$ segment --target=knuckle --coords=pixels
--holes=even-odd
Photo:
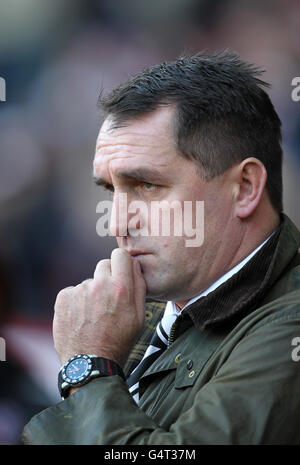
[[[115,257],[119,256],[120,257],[125,256],[129,256],[129,253],[124,249],[119,248],[115,248],[115,250],[114,248],[111,254],[111,256],[117,256]]]
[[[114,255],[119,253],[122,249],[118,248],[114,248],[111,253],[111,255]]]
[[[68,287],[63,289],[57,294],[56,301],[60,301],[65,299],[70,292],[70,289],[73,289],[73,287]]]
[[[84,280],[79,286],[85,287],[89,286],[89,284],[94,280],[91,278]]]
[[[101,270],[106,269],[106,267],[110,265],[111,261],[110,259],[101,259],[103,260],[99,261],[96,267],[96,270],[100,271]]]
[[[110,267],[111,260],[109,259],[104,259],[100,261],[99,261],[96,266],[94,276],[97,276],[97,280],[102,275],[105,275],[105,271]]]
[[[74,292],[74,287],[70,287],[62,289],[58,294],[57,294],[54,306],[54,310],[56,311],[60,308],[68,306],[72,292]]]

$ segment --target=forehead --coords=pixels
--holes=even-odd
[[[113,119],[109,117],[105,120],[101,128],[97,139],[94,163],[94,175],[100,175],[99,171],[115,170],[127,167],[148,166],[164,167],[169,165],[174,162],[174,159],[181,158],[176,153],[175,141],[173,135],[172,122],[173,110],[170,106],[166,106],[128,122],[122,127],[114,128],[113,123]]]
[[[172,140],[172,128],[174,108],[170,105],[166,105],[164,106],[160,106],[154,111],[145,114],[126,122],[118,128],[114,128],[114,119],[112,116],[108,116],[102,124],[97,140],[97,144],[105,143],[105,141],[109,141],[110,137],[130,140],[130,135],[132,134],[134,138],[140,138],[151,141],[154,143],[158,135],[166,142]]]

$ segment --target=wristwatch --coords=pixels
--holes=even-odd
[[[95,355],[80,354],[76,354],[70,358],[61,368],[58,375],[58,388],[61,396],[64,400],[68,396],[68,392],[71,387],[76,387],[84,385],[94,378],[107,376],[118,375],[125,380],[125,375],[119,365],[112,361],[103,357],[99,357]]]

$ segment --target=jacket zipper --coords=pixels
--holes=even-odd
[[[178,320],[180,317],[179,315],[178,317],[175,321],[171,327],[170,333],[168,339],[168,343],[167,347],[169,347],[174,341],[174,335],[176,327]]]
[[[175,321],[171,327],[170,332],[168,339],[167,349],[174,341],[175,331],[177,328],[178,324],[182,323],[185,319],[185,315],[180,314]]]

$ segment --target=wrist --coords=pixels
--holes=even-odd
[[[80,387],[73,387],[69,389],[68,393],[68,397],[76,392],[81,389],[82,386],[78,386]]]
[[[58,387],[62,398],[66,398],[70,394],[75,392],[81,387],[97,377],[103,377],[117,375],[126,380],[123,372],[119,365],[113,361],[103,357],[99,357],[95,355],[80,354],[76,354],[68,360],[62,367],[58,375]]]

